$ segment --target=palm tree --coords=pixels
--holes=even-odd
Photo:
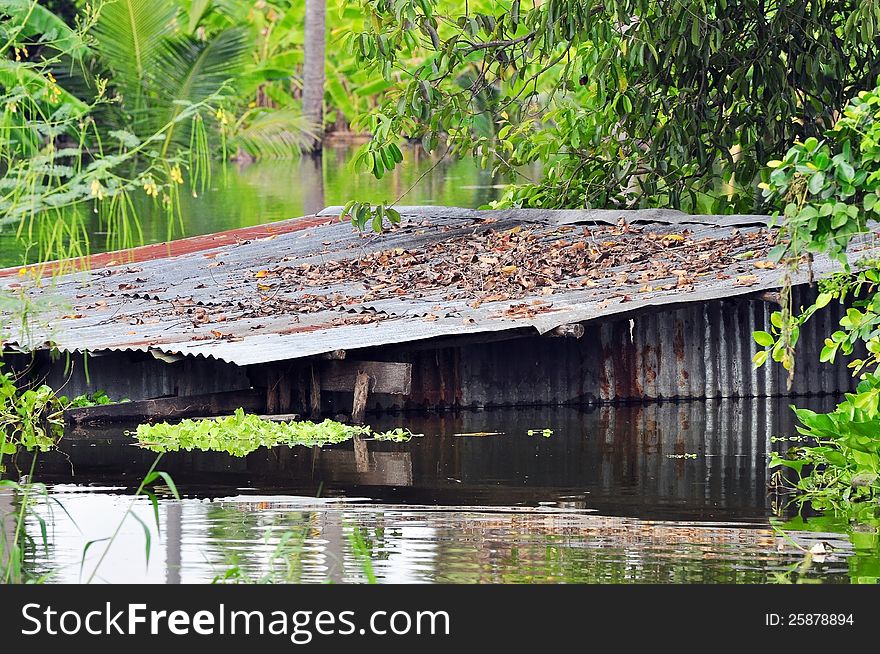
[[[107,120],[142,138],[161,131],[168,125],[161,149],[164,155],[174,144],[187,148],[191,143],[193,121],[176,121],[186,107],[211,99],[226,105],[233,105],[233,114],[223,117],[229,146],[251,158],[282,158],[297,154],[311,138],[311,125],[300,113],[289,108],[250,107],[238,117],[234,107],[254,95],[263,80],[248,57],[256,48],[255,33],[242,26],[247,20],[237,14],[246,10],[249,3],[231,2],[199,3],[200,10],[181,15],[179,2],[172,0],[116,0],[103,6],[94,33],[98,69],[106,71],[121,101],[114,120]],[[228,13],[241,20],[230,21],[208,36],[197,36],[195,27],[212,11],[224,16]]]
[[[166,125],[172,124],[187,104],[196,104],[222,93],[226,82],[241,73],[250,44],[245,29],[229,28],[203,42],[176,29],[177,5],[169,0],[117,0],[103,6],[94,34],[100,65],[108,69],[128,123],[126,127],[139,137],[158,132]],[[167,130],[163,151],[167,151],[172,142],[189,144],[189,130],[187,125],[179,125]]]
[[[326,0],[306,0],[303,82],[302,104],[304,117],[314,126],[315,136],[311,144],[311,150],[321,150],[323,138],[323,110],[325,75]]]

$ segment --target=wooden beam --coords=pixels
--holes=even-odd
[[[292,372],[288,370],[281,372],[278,382],[277,393],[278,406],[276,412],[268,411],[266,413],[273,413],[286,414],[290,413],[293,406],[293,387]]]
[[[280,409],[280,400],[279,393],[280,377],[278,371],[271,368],[267,368],[266,391],[266,412],[270,414],[279,413]]]
[[[359,371],[357,375],[354,387],[353,410],[352,408],[351,422],[355,424],[363,424],[364,422],[366,407],[371,385],[373,381],[372,377],[365,372]]]
[[[320,388],[329,391],[353,392],[359,372],[365,373],[374,380],[369,391],[375,393],[410,395],[412,387],[412,363],[368,361],[335,360],[323,363],[321,367]]]
[[[259,413],[264,412],[266,402],[265,389],[245,389],[238,391],[232,391],[192,396],[180,396],[68,409],[63,414],[66,425],[105,424],[123,422],[141,422],[161,420],[169,420],[210,415],[221,415],[230,414],[240,407],[248,412]]]
[[[310,367],[310,382],[309,386],[310,390],[309,402],[310,408],[310,414],[313,419],[317,419],[321,413],[321,376],[315,364]]]
[[[369,454],[366,439],[361,436],[355,436],[353,440],[354,453],[355,457],[355,465],[357,473],[365,473],[369,471]]]

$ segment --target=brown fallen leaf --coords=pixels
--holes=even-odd
[[[756,284],[758,281],[758,277],[754,275],[744,275],[736,278],[735,283],[736,286],[750,286]]]

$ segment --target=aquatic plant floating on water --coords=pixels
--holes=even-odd
[[[553,429],[545,428],[540,430],[536,429],[530,429],[526,432],[528,436],[540,435],[546,438],[550,438],[554,433]]]
[[[268,420],[238,409],[233,415],[219,418],[193,420],[189,419],[176,424],[163,423],[139,425],[134,435],[140,446],[159,452],[186,450],[222,451],[235,456],[244,456],[262,447],[271,447],[282,445],[322,446],[344,442],[355,437],[359,437],[396,442],[406,442],[416,435],[405,429],[399,428],[385,432],[374,432],[369,426],[349,425],[331,420],[325,420],[319,423],[308,421],[296,421],[280,422]]]

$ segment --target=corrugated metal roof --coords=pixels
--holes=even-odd
[[[24,285],[29,296],[39,301],[28,333],[12,325],[7,345],[27,350],[54,346],[64,351],[142,350],[164,355],[204,356],[242,365],[300,358],[330,352],[428,339],[532,328],[542,334],[563,324],[588,321],[637,310],[747,294],[779,286],[780,270],[755,267],[752,250],[768,241],[764,216],[691,216],[667,210],[625,211],[553,211],[531,210],[481,211],[442,207],[402,208],[403,224],[385,234],[361,236],[343,221],[278,233],[215,248],[60,276],[40,287],[22,277],[5,286]],[[548,244],[586,239],[578,229],[624,224],[660,239],[672,235],[669,265],[674,265],[700,240],[747,236],[716,268],[681,288],[655,279],[650,287],[633,279],[622,279],[624,268],[612,268],[593,284],[575,276],[554,288],[504,300],[485,294],[449,293],[447,288],[403,289],[394,294],[382,293],[371,278],[328,283],[319,277],[304,284],[298,268],[309,264],[319,273],[332,262],[347,262],[378,253],[420,252],[450,240],[464,242],[473,235],[528,230],[538,257]],[[819,258],[813,264],[814,275],[828,274],[837,264]],[[296,284],[287,284],[283,272],[293,270]],[[317,216],[338,215],[339,208],[329,208]],[[630,239],[625,227],[618,236],[604,238]],[[795,281],[806,281],[806,271]]]

